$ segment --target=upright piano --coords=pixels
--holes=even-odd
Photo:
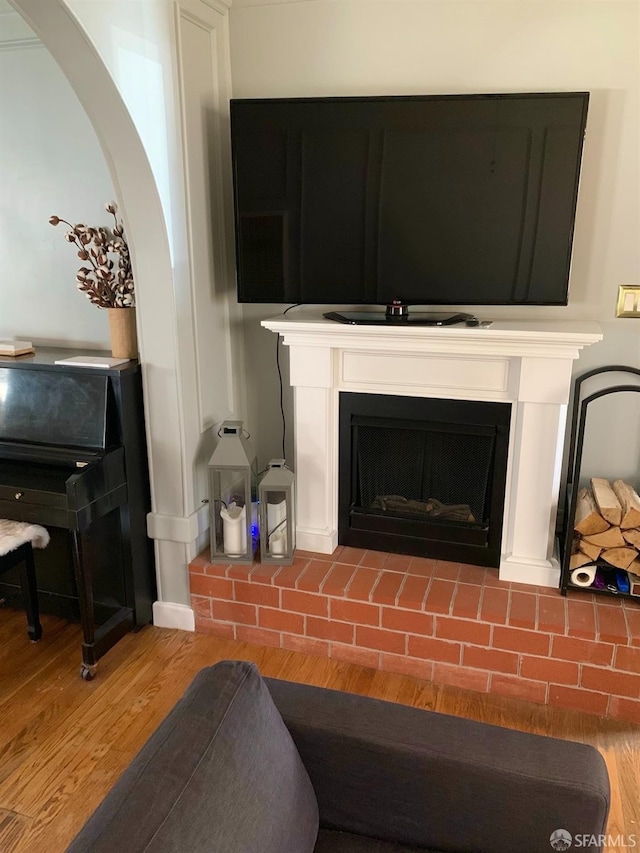
[[[16,358],[0,357],[0,517],[37,523],[63,532],[69,547],[51,555],[57,562],[68,560],[73,589],[57,598],[74,599],[83,633],[81,674],[87,681],[94,677],[98,659],[125,633],[150,622],[156,593],[153,545],[146,532],[146,514],[151,510],[140,365],[134,361],[110,368],[73,366],[54,362],[78,354],[78,350],[38,348],[37,353]],[[67,567],[48,565],[42,552],[37,585],[48,582],[45,575]]]

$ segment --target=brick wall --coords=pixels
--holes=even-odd
[[[565,599],[558,590],[498,581],[496,571],[461,564],[341,547],[331,556],[298,552],[293,566],[246,566],[211,563],[206,553],[193,560],[190,567],[191,596],[197,631],[258,644],[286,648],[422,678],[430,681],[598,714],[640,724],[640,602],[571,591]]]

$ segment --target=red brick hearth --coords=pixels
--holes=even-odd
[[[286,567],[256,564],[249,566],[210,563],[206,552],[190,564],[191,597],[198,631],[249,642],[301,651],[413,676],[439,683],[575,709],[640,724],[640,602],[571,591],[566,599],[555,589],[498,581],[497,571],[462,564],[340,547],[331,556],[298,551],[294,565]]]

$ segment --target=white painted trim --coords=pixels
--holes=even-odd
[[[44,47],[41,41],[25,22],[17,11],[11,7],[7,8],[0,8],[0,19],[2,23],[0,27],[0,51],[27,49]]]
[[[191,607],[174,603],[157,601],[153,605],[153,623],[155,627],[178,629],[193,632],[195,631],[195,614]]]
[[[0,51],[27,49],[40,48],[44,47],[41,41],[37,37],[31,38],[12,39],[2,40],[0,37]]]
[[[175,516],[152,513],[147,514],[147,531],[150,538],[189,544],[200,537],[209,528],[208,503],[201,506],[189,516]]]
[[[332,554],[336,549],[338,545],[338,534],[337,530],[328,530],[325,532],[296,527],[296,547],[302,550],[316,553],[327,554]]]
[[[521,357],[525,356],[567,359],[577,359],[582,348],[600,341],[603,336],[597,323],[572,321],[511,322],[507,321],[496,322],[488,327],[449,326],[445,327],[398,327],[345,325],[318,317],[317,313],[299,311],[290,318],[282,315],[262,321],[262,326],[281,335],[285,345],[353,350],[381,351],[416,354],[421,352],[454,354],[458,356],[470,355]]]
[[[506,399],[509,375],[509,358],[460,357],[455,355],[439,356],[431,354],[426,359],[424,353],[395,353],[392,360],[386,352],[376,353],[346,350],[340,362],[340,373],[338,383],[341,390],[366,390],[374,394],[383,385],[388,391],[390,384],[397,389],[396,393],[403,396],[424,396],[427,388],[429,393],[436,395],[439,388],[446,391],[447,396],[481,395],[487,398]]]
[[[499,575],[500,580],[521,583],[526,583],[536,586],[543,586],[555,588],[559,588],[561,570],[556,550],[550,560],[539,561],[516,558],[510,555],[502,559],[500,564]]]
[[[498,400],[512,405],[501,550],[500,579],[547,586],[559,584],[559,564],[553,552],[565,421],[571,381],[571,366],[582,348],[603,338],[597,324],[568,322],[497,323],[490,327],[408,327],[346,326],[322,319],[310,311],[263,321],[261,325],[281,335],[290,352],[290,380],[294,393],[297,518],[297,543],[302,549],[331,554],[338,540],[338,417],[340,391],[472,400]]]
[[[278,5],[298,3],[313,3],[317,0],[223,0],[226,2],[233,2],[233,5],[237,8],[270,5]],[[213,0],[205,0],[205,2],[210,2]]]
[[[186,109],[186,99],[184,83],[184,57],[182,47],[182,21],[185,20],[201,28],[212,38],[213,26],[179,1],[174,3],[175,18],[177,65],[178,80],[180,95],[180,135],[182,148],[185,197],[185,212],[189,265],[189,278],[191,314],[191,339],[195,357],[196,400],[201,434],[212,427],[215,422],[214,418],[206,419],[203,414],[201,365],[199,355],[199,340],[198,329],[193,309],[196,303],[196,283],[194,275],[194,260],[191,189],[189,178],[188,143]]]
[[[234,275],[228,264],[225,225],[226,208],[224,191],[222,124],[230,89],[229,75],[225,59],[226,27],[226,7],[218,8],[202,0],[177,0],[174,5],[175,15],[176,49],[180,115],[180,128],[185,194],[185,213],[189,260],[190,316],[190,342],[195,372],[195,398],[200,433],[203,434],[235,413],[236,407],[233,362],[232,328],[227,285]],[[210,81],[214,119],[210,130],[215,139],[210,140],[211,158],[207,165],[211,171],[208,177],[212,187],[212,202],[217,209],[209,224],[212,243],[211,270],[197,270],[193,223],[203,219],[194,204],[194,186],[200,191],[204,176],[199,172],[197,160],[191,163],[189,140],[201,130],[189,128],[188,115],[189,94],[185,85],[185,64],[189,59],[183,48],[185,22],[206,33],[208,44],[208,59],[212,73]],[[207,333],[203,336],[197,320],[199,309],[214,321],[218,315],[222,320],[217,334],[225,336],[222,345],[226,367],[225,387],[218,387],[213,391],[207,377],[212,356],[204,344],[212,336],[207,322]],[[226,289],[228,295],[207,300],[199,307],[198,293],[218,293]],[[204,289],[204,277],[207,272],[213,277]],[[199,115],[205,108],[204,102],[199,105]],[[212,399],[204,400],[204,390]]]
[[[204,4],[208,6],[215,11],[219,12],[221,14],[227,14],[232,4],[233,0],[201,0]]]

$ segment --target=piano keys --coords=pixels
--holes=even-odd
[[[40,349],[36,354],[18,359],[0,358],[0,517],[28,521],[67,531],[78,607],[83,634],[81,676],[89,681],[95,674],[97,661],[124,633],[150,622],[156,593],[152,543],[146,535],[146,515],[151,509],[144,426],[140,367],[135,361],[107,369],[53,364],[57,360],[72,354],[68,350]],[[110,608],[96,607],[94,588],[107,589],[111,580]],[[96,608],[103,618],[96,621]]]

